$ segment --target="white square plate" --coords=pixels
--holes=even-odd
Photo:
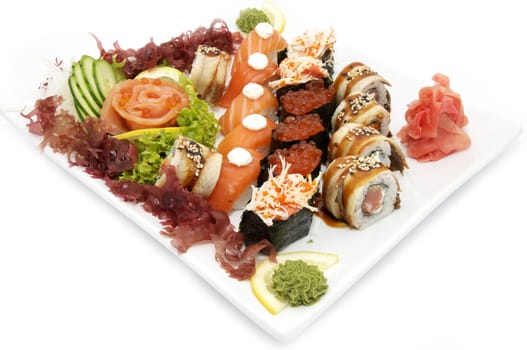
[[[288,308],[275,316],[268,313],[254,297],[247,281],[240,282],[228,277],[215,261],[212,245],[203,245],[191,248],[188,252],[177,256],[241,311],[274,337],[281,339],[291,338],[297,335],[341,296],[364,274],[446,198],[496,157],[521,132],[520,128],[508,123],[494,123],[491,115],[479,111],[468,116],[470,121],[466,129],[472,140],[472,144],[469,149],[433,163],[418,163],[409,159],[410,169],[402,176],[398,175],[402,189],[401,198],[401,208],[382,221],[362,231],[331,228],[315,217],[310,235],[287,247],[286,251],[313,250],[339,254],[340,263],[326,272],[330,289],[320,302],[310,307]],[[86,53],[94,55],[98,52],[90,35],[75,39],[75,34],[49,40],[49,45],[38,46],[32,56],[23,58],[15,69],[21,86],[38,86],[45,76],[46,66],[43,62],[52,62],[56,56],[67,61]],[[398,131],[402,125],[406,104],[417,96],[414,81],[390,67],[354,51],[337,32],[336,70],[352,61],[361,61],[373,67],[392,83],[392,132]],[[45,154],[122,213],[128,217],[167,248],[176,254],[169,241],[159,234],[160,228],[158,221],[139,206],[123,202],[111,194],[103,183],[90,177],[79,168],[70,168],[63,156],[51,153],[48,148]],[[4,106],[4,115],[18,127],[24,128],[25,120],[10,107],[14,105],[31,106],[36,96],[32,90],[13,88],[9,106]],[[188,19],[177,23],[177,30],[171,29],[174,34],[209,23],[209,19]],[[287,39],[309,28],[300,23],[288,23]],[[126,47],[145,44],[137,38],[135,44],[120,36],[119,41]],[[222,12],[233,11],[216,10],[217,16],[228,20],[233,17],[232,13],[222,16]],[[28,140],[36,145],[41,139],[27,133]],[[104,33],[96,33],[102,38],[113,40],[114,36]],[[159,42],[168,37],[159,35]],[[235,29],[230,20],[230,29]]]

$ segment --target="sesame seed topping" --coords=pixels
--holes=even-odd
[[[373,96],[368,94],[360,93],[359,96],[354,95],[350,96],[347,100],[350,108],[353,115],[357,115],[360,111],[370,104],[375,103],[375,100]]]
[[[199,53],[210,56],[216,56],[220,54],[221,52],[221,50],[215,47],[210,46],[206,45],[202,45],[200,46],[199,47]]]
[[[194,141],[189,139],[185,139],[179,146],[178,144],[178,150],[181,150],[185,152],[187,158],[193,162],[195,167],[195,171],[194,176],[199,177],[200,173],[204,166],[205,162],[204,151],[200,144]]]
[[[354,80],[365,75],[370,75],[377,74],[376,72],[372,70],[369,66],[364,65],[360,65],[360,66],[353,67],[351,70],[346,73],[347,80]]]
[[[356,136],[366,136],[377,135],[381,133],[376,129],[368,126],[361,126],[352,129],[348,132]]]

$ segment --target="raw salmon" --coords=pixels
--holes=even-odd
[[[217,151],[225,156],[234,148],[239,147],[258,150],[263,155],[268,155],[271,142],[273,130],[276,128],[276,123],[262,115],[252,114],[244,118],[243,122],[242,122],[228,133],[222,140],[217,147]]]
[[[228,134],[231,130],[240,124],[245,117],[251,114],[260,114],[272,118],[276,113],[278,109],[278,101],[275,95],[266,87],[259,84],[249,83],[235,99],[231,103],[223,115],[218,120],[221,127],[221,130],[224,135]]]
[[[271,28],[269,32],[273,31],[268,38],[264,38],[259,34],[259,30],[269,24],[266,23],[261,23],[244,38],[234,58],[231,72],[233,75],[239,67],[240,63],[247,60],[251,54],[259,52],[267,55],[270,60],[276,62],[275,58],[277,52],[281,51],[287,48],[287,42],[278,31]]]
[[[256,69],[250,66],[247,58],[246,60],[242,61],[237,64],[238,68],[232,73],[227,87],[219,101],[218,105],[225,108],[228,108],[234,99],[239,95],[246,84],[251,82],[264,85],[269,81],[276,77],[275,75],[278,67],[275,63],[268,59],[267,65],[262,69]]]
[[[222,165],[219,179],[214,189],[207,200],[213,209],[222,211],[228,213],[233,209],[241,209],[250,199],[251,185],[255,184],[260,171],[260,160],[263,158],[261,154],[255,150],[247,149],[252,159],[247,165],[240,166],[232,163],[227,156],[222,163]],[[236,150],[245,150],[239,148]]]

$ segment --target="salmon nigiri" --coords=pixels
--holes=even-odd
[[[276,127],[276,123],[260,114],[250,114],[243,119],[240,125],[237,126],[233,129],[222,139],[217,148],[217,151],[225,156],[233,149],[237,147],[256,149],[263,155],[268,155],[272,138],[272,132]]]
[[[276,63],[276,54],[281,51],[287,48],[287,41],[282,36],[279,31],[275,30],[269,23],[263,22],[257,25],[244,39],[235,55],[232,68],[233,72],[237,69],[239,63],[248,59],[251,54],[258,52],[266,55],[268,58]]]
[[[225,135],[242,122],[243,118],[251,114],[260,114],[273,119],[278,109],[278,101],[276,97],[269,88],[268,88],[256,83],[249,83],[244,86],[241,92],[232,102],[225,112],[219,119],[218,121],[221,127],[221,131]]]
[[[277,71],[278,66],[265,55],[261,53],[254,53],[247,59],[237,63],[238,69],[232,71],[228,85],[218,103],[219,106],[227,108],[232,102],[241,92],[243,88],[247,83],[252,82],[260,84],[266,83],[274,78]]]
[[[263,157],[260,153],[254,150],[237,147],[230,151],[222,163],[219,180],[207,200],[213,209],[223,211],[227,213],[234,209],[242,209],[249,201],[251,197],[252,185],[256,183],[260,170],[260,161]]]

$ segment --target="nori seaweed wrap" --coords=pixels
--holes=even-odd
[[[252,198],[242,215],[239,230],[243,235],[245,244],[249,245],[266,238],[274,246],[277,251],[308,234],[312,219],[313,211],[318,210],[312,205],[312,201],[319,188],[319,177],[313,180],[309,175],[306,179],[303,175],[289,173],[291,165],[281,158],[282,172],[276,176],[270,174],[268,179],[258,188],[253,189]]]
[[[293,173],[300,174],[305,177],[309,175],[313,178],[319,175],[322,163],[323,151],[319,149],[313,141],[301,141],[286,148],[276,149],[270,154],[260,161],[261,169],[257,182],[259,186],[268,179],[270,170],[274,165],[273,172],[274,177],[282,172],[281,158],[285,159],[286,162],[290,164],[289,173]]]
[[[256,243],[263,239],[268,240],[275,248],[278,251],[290,244],[308,235],[313,217],[313,213],[310,209],[304,208],[298,212],[285,220],[274,220],[272,226],[267,226],[259,216],[252,211],[245,211],[243,212],[239,228],[243,235],[245,243],[247,245]]]
[[[322,160],[325,161],[330,137],[328,132],[318,114],[309,114],[296,116],[290,115],[281,122],[277,124],[277,127],[273,130],[270,149],[272,150],[283,148],[287,148],[301,141],[313,141],[320,150],[322,150],[323,154]]]
[[[323,121],[326,129],[329,129],[331,118],[336,107],[335,88],[332,84],[321,79],[317,79],[306,83],[293,86],[284,87],[277,91],[277,96],[280,103],[279,115],[282,120],[284,116],[293,115],[318,114]]]

